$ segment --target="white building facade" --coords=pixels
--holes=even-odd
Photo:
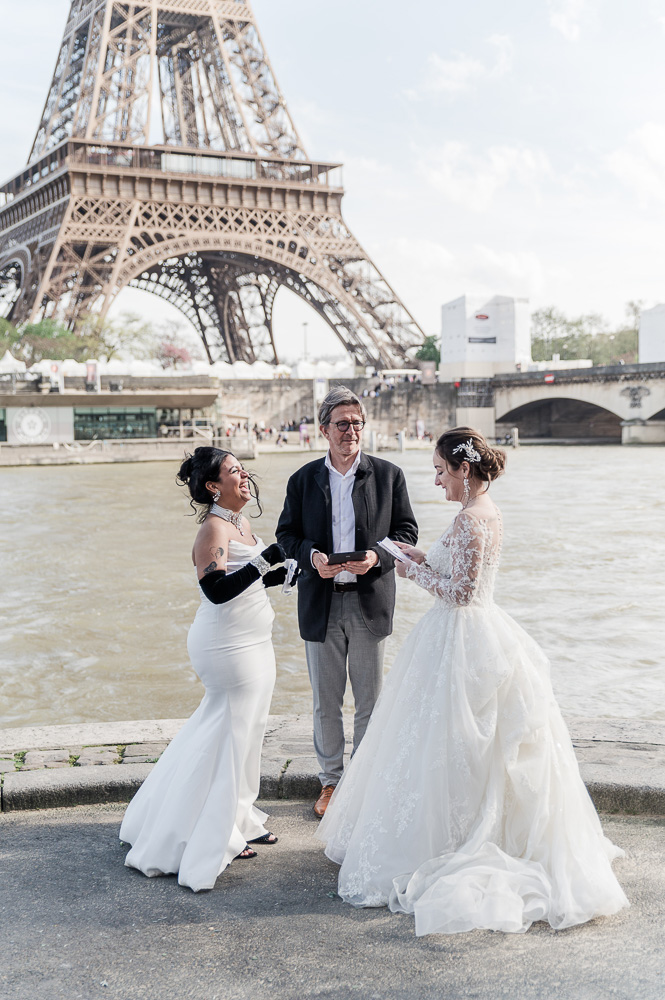
[[[531,362],[530,312],[528,299],[498,295],[488,298],[465,295],[442,306],[440,381],[489,378],[496,374],[512,372],[527,368]]]
[[[638,360],[640,364],[665,362],[665,304],[659,304],[650,309],[644,310],[640,313]]]

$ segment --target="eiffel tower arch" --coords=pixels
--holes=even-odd
[[[278,87],[248,0],[148,0],[120,3],[115,0],[72,0],[50,90],[26,168],[0,188],[0,312],[16,324],[53,315],[72,327],[93,310],[104,315],[124,286],[148,290],[176,306],[197,328],[210,360],[277,361],[272,322],[275,293],[284,286],[310,303],[359,362],[388,366],[403,364],[409,349],[423,342],[423,332],[342,219],[341,165],[309,160]]]

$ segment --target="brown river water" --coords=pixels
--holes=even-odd
[[[190,552],[197,527],[175,478],[177,463],[7,468],[0,469],[0,727],[95,721],[186,717],[197,706],[203,691],[189,664],[185,638],[199,601]],[[507,474],[491,487],[504,516],[504,547],[496,600],[538,640],[551,658],[553,686],[565,714],[579,716],[665,718],[665,453],[662,448],[528,446],[509,452]],[[274,635],[278,676],[272,706],[273,713],[308,712],[311,701],[303,648],[297,629],[295,599],[271,591],[276,612]],[[435,488],[429,451],[381,455],[404,468],[424,548],[442,532],[458,509]],[[255,528],[266,543],[272,540],[288,476],[311,456],[267,453],[248,465],[259,474],[265,511]],[[400,643],[433,599],[409,581],[398,580],[395,630],[386,648],[387,669]]]

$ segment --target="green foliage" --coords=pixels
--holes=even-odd
[[[16,344],[20,337],[20,335],[16,328],[8,321],[4,319],[0,319],[0,356],[3,356],[8,349],[14,356],[18,357],[18,353],[15,349]]]
[[[60,361],[70,358],[81,362],[94,355],[90,353],[90,346],[88,339],[70,331],[55,320],[46,319],[41,321],[23,326],[20,330],[20,336],[11,353],[24,361],[28,367],[44,359]]]
[[[417,360],[428,361],[434,361],[439,363],[440,359],[440,351],[437,345],[437,341],[438,337],[433,336],[426,336],[423,343],[414,356]]]
[[[103,319],[97,315],[87,315],[77,327],[77,333],[88,341],[95,350],[87,356],[92,358],[105,357],[108,361],[124,353],[136,358],[145,358],[153,356],[155,333],[151,325],[136,314],[124,313],[117,320]]]
[[[115,321],[92,314],[83,318],[73,332],[56,320],[46,319],[17,328],[7,321],[0,319],[0,357],[8,348],[13,356],[25,362],[28,367],[45,359],[60,361],[71,359],[81,362],[90,359],[111,359],[123,355],[141,359],[156,358],[164,363],[164,343],[168,343],[171,356],[166,366],[187,363],[190,353],[178,343],[180,326],[173,323],[162,324],[158,330],[135,314],[123,314]]]
[[[554,306],[535,311],[532,315],[532,356],[534,361],[549,361],[553,354],[558,354],[562,360],[591,359],[594,365],[610,365],[622,363],[633,363],[637,362],[639,317],[643,302],[633,301],[626,304],[626,324],[612,331],[605,317],[593,313],[570,319]]]

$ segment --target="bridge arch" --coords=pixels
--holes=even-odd
[[[622,418],[617,414],[597,404],[567,396],[547,397],[525,403],[497,416],[497,431],[500,435],[512,427],[518,427],[521,438],[538,438],[554,440],[594,440],[605,443],[620,443]]]

